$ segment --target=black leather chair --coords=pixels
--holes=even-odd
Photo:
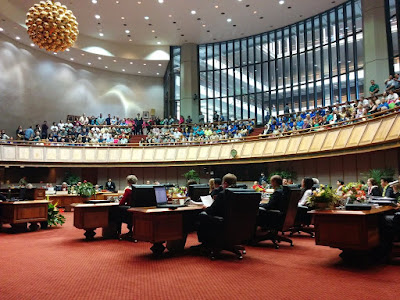
[[[208,222],[212,229],[212,234],[204,244],[206,245],[207,251],[211,259],[215,259],[221,251],[225,250],[236,254],[237,258],[241,259],[243,258],[242,254],[247,254],[243,244],[251,239],[256,223],[259,205],[261,198],[261,194],[252,190],[236,189],[229,188],[225,190],[226,211],[225,218],[217,217],[210,217],[204,212],[200,214],[199,218],[208,218]],[[209,223],[211,219],[212,224]],[[202,223],[200,219],[200,224]]]
[[[295,221],[294,225],[289,231],[291,236],[296,233],[301,234],[302,232],[305,233],[309,234],[313,239],[314,237],[314,227],[311,227],[312,223],[312,215],[308,214],[309,208],[306,206],[299,206],[297,210],[296,220]]]
[[[278,243],[284,241],[290,243],[291,246],[293,246],[293,241],[279,233],[287,232],[294,226],[297,212],[297,208],[298,202],[301,197],[301,190],[298,188],[294,188],[284,187],[285,191],[284,189],[284,194],[286,194],[286,202],[282,204],[282,210],[266,210],[260,207],[259,218],[259,224],[262,232],[267,232],[264,234],[258,234],[257,229],[254,235],[254,237],[251,241],[252,244],[256,244],[262,241],[268,240],[272,241],[276,249],[280,249]]]

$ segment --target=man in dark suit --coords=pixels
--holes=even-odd
[[[267,178],[264,174],[263,172],[262,172],[258,181],[261,186],[263,183],[264,182],[268,183],[268,179]]]
[[[211,196],[215,201],[215,199],[219,193],[223,191],[222,180],[219,178],[215,178],[214,181],[215,187],[213,191],[212,191],[210,195],[211,195]]]
[[[260,210],[257,222],[257,225],[263,227],[270,227],[277,224],[278,220],[276,220],[276,214],[269,213],[272,211],[279,211],[282,213],[286,213],[287,208],[288,194],[288,187],[282,186],[283,181],[280,175],[275,175],[271,177],[271,184],[274,190],[274,191],[270,198],[269,202],[265,204],[260,204]]]
[[[116,188],[116,186],[114,182],[113,182],[111,178],[109,178],[107,182],[105,184],[105,189],[109,191],[110,192],[115,192]]]
[[[200,213],[199,218],[198,239],[202,244],[193,248],[206,246],[208,242],[212,242],[216,238],[218,233],[218,229],[222,228],[223,223],[223,219],[225,216],[226,207],[225,198],[225,189],[230,187],[234,187],[237,181],[237,177],[233,174],[228,173],[223,177],[222,182],[222,186],[223,190],[217,194],[213,203],[210,207],[206,208],[204,212]]]
[[[387,178],[381,178],[381,185],[383,190],[382,197],[393,198],[395,198],[395,195],[392,187],[388,185],[391,180]]]

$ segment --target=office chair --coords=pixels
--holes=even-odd
[[[226,209],[225,218],[209,216],[204,212],[199,215],[200,220],[200,224],[202,224],[201,218],[208,219],[208,226],[213,230],[209,230],[207,238],[204,242],[207,251],[210,258],[213,260],[219,255],[221,251],[228,251],[234,253],[238,259],[242,259],[246,251],[243,245],[245,241],[248,241],[252,236],[256,222],[259,204],[261,200],[261,194],[253,191],[243,191],[243,189],[226,189],[225,192]]]
[[[279,234],[279,232],[283,232],[288,231],[292,228],[295,223],[298,202],[301,197],[301,190],[297,188],[288,188],[287,186],[287,191],[284,191],[284,194],[286,194],[287,202],[282,204],[282,211],[278,210],[266,210],[260,206],[259,218],[258,216],[259,224],[258,224],[261,228],[261,231],[266,232],[266,234],[257,236],[257,231],[254,235],[254,237],[251,241],[251,244],[256,244],[262,241],[269,240],[273,242],[275,248],[279,249],[278,243],[284,241],[290,243],[290,246],[293,246],[293,241],[285,236]]]
[[[290,232],[289,236],[293,236],[293,234],[297,233],[299,234],[303,232],[309,234],[313,239],[314,237],[314,228],[309,226],[313,225],[312,219],[312,215],[308,214],[309,208],[306,206],[299,206],[297,210],[297,213],[294,225],[289,231]]]

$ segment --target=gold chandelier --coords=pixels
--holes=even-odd
[[[73,45],[77,39],[79,33],[76,18],[71,11],[67,9],[67,7],[59,2],[47,1],[40,1],[40,3],[35,5],[28,10],[26,23],[27,27],[27,31],[32,41],[42,49],[54,52],[64,51]]]

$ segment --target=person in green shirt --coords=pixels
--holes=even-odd
[[[371,80],[371,85],[369,89],[369,92],[371,96],[375,96],[379,91],[379,85],[375,84],[375,81],[373,80]]]
[[[19,180],[19,181],[18,185],[21,186],[26,186],[28,184],[27,179],[27,177],[25,176],[23,177]]]

